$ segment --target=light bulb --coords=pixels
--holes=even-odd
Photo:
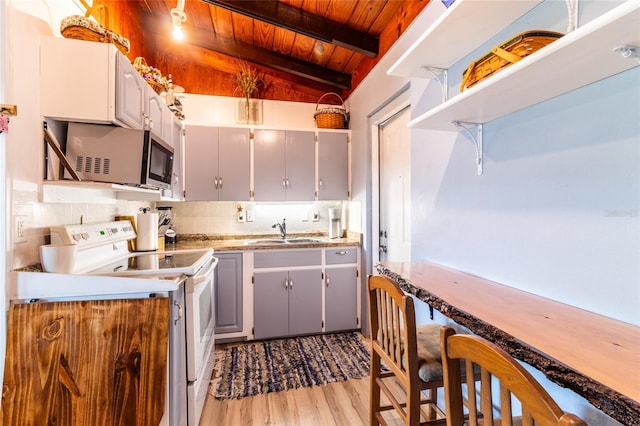
[[[179,40],[183,40],[184,38],[184,34],[181,26],[179,24],[178,26],[174,26],[172,34],[174,39]]]

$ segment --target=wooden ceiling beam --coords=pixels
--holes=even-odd
[[[185,36],[189,43],[242,60],[268,67],[306,79],[340,89],[350,90],[352,76],[293,58],[239,41],[217,35],[208,31],[191,26],[183,25]],[[161,28],[160,26],[156,26],[152,23],[145,28]]]
[[[334,44],[370,57],[378,56],[379,42],[378,37],[372,36],[366,33],[351,29],[344,25],[329,21],[321,16],[312,14],[280,2],[259,0],[202,0],[208,3],[217,6],[290,30],[324,42]]]

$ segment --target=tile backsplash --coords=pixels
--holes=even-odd
[[[158,203],[158,206],[164,205],[172,207],[174,230],[179,234],[201,234],[225,236],[234,235],[274,234],[278,236],[278,231],[272,228],[273,224],[286,218],[287,232],[291,234],[302,233],[327,233],[329,225],[328,214],[328,208],[339,207],[343,212],[343,219],[347,219],[348,211],[345,203],[338,201],[326,202],[290,203],[223,202],[195,202],[173,203]],[[317,214],[317,220],[313,219]]]

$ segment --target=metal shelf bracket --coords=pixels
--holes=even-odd
[[[421,70],[422,69],[426,71],[433,75],[433,77],[437,80],[440,85],[441,90],[443,95],[443,102],[446,102],[448,99],[448,71],[447,69],[430,66],[421,66]],[[442,75],[442,81],[440,78]]]
[[[461,122],[457,121],[450,122],[456,127],[462,128],[469,136],[474,144],[476,151],[476,157],[477,171],[478,175],[482,175],[483,171],[483,124]],[[469,129],[475,126],[476,128],[476,134],[474,135]]]

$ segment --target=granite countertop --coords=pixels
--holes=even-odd
[[[336,247],[357,246],[361,246],[361,234],[347,231],[347,235],[343,238],[330,239],[326,234],[317,233],[313,234],[291,234],[286,238],[310,238],[321,240],[317,242],[292,242],[284,244],[280,243],[252,245],[248,245],[246,241],[264,239],[275,240],[279,239],[279,235],[274,234],[254,235],[240,235],[224,236],[204,234],[182,234],[178,236],[176,244],[165,245],[165,250],[175,250],[209,248],[213,248],[215,252],[256,250],[289,249],[314,248]]]

